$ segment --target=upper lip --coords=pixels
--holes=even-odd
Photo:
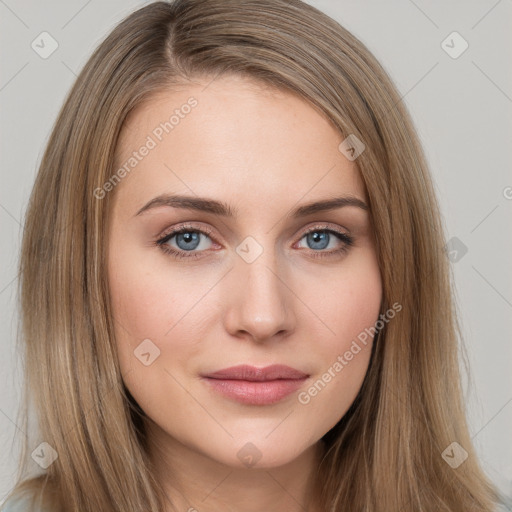
[[[203,375],[205,377],[217,379],[239,380],[252,381],[268,381],[282,379],[302,379],[309,376],[308,374],[288,366],[284,365],[273,365],[262,368],[258,368],[250,365],[238,365]]]

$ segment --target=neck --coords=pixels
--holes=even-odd
[[[324,448],[322,441],[317,442],[285,465],[270,468],[244,467],[231,467],[209,457],[181,443],[151,422],[147,425],[150,456],[156,472],[157,479],[162,486],[168,499],[165,512],[259,512],[263,510],[267,512],[317,512],[315,505],[318,501],[315,495],[317,470]]]

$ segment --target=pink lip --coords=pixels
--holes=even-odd
[[[205,380],[216,391],[229,398],[245,404],[258,405],[272,404],[281,400],[298,389],[310,375],[285,365],[274,365],[263,368],[258,368],[246,365],[240,365],[208,374],[203,376]]]
[[[273,365],[262,368],[258,368],[250,365],[239,365],[203,375],[205,377],[217,379],[226,379],[252,381],[270,381],[280,379],[302,379],[309,376],[305,373],[285,365]]]

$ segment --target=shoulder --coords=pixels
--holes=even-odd
[[[10,498],[5,501],[0,508],[0,512],[21,512],[26,510],[27,501],[26,498],[17,497],[15,498]]]
[[[32,500],[25,494],[23,495],[16,495],[9,498],[0,506],[0,512],[49,512],[45,509],[32,505]]]
[[[509,502],[507,499],[507,503],[502,503],[497,507],[495,512],[511,512],[512,510],[512,500],[511,498]]]

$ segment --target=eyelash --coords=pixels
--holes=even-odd
[[[205,228],[197,229],[199,228],[189,225],[183,225],[166,234],[154,243],[161,248],[164,253],[168,254],[177,259],[184,259],[189,258],[196,259],[202,257],[201,253],[206,251],[179,251],[165,244],[174,236],[190,232],[195,232],[203,234],[211,238],[212,230]],[[339,231],[331,229],[326,226],[314,226],[302,234],[300,240],[310,233],[315,232],[323,232],[330,233],[336,236],[341,241],[345,244],[339,249],[328,251],[316,251],[312,250],[313,254],[312,258],[321,258],[332,257],[345,254],[354,243],[353,237]]]

